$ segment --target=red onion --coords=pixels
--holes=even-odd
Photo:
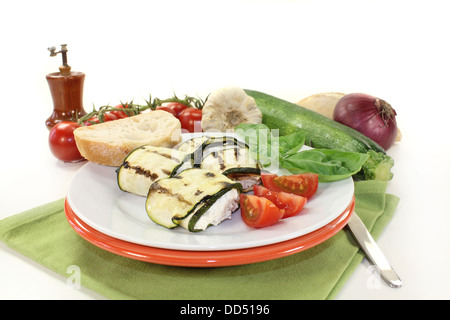
[[[333,115],[333,119],[338,122],[348,126],[360,132],[373,140],[386,150],[390,148],[394,142],[397,134],[396,113],[389,103],[383,100],[367,94],[359,93],[352,93],[344,96],[336,104]]]

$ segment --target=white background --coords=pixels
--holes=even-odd
[[[63,197],[71,176],[83,164],[66,164],[55,159],[47,147],[48,132],[43,122],[52,112],[53,105],[45,75],[58,70],[62,58],[50,58],[47,47],[68,43],[71,70],[85,72],[84,109],[131,100],[140,103],[149,97],[167,98],[174,93],[205,96],[214,89],[229,85],[258,90],[295,102],[313,93],[331,91],[368,93],[386,100],[396,109],[403,139],[387,152],[397,161],[388,191],[399,196],[401,201],[394,217],[379,239],[379,244],[404,281],[402,289],[392,289],[382,284],[373,286],[369,264],[365,260],[341,290],[337,299],[449,299],[450,276],[448,187],[450,154],[448,128],[450,77],[448,1],[371,1],[367,0],[315,1],[176,1],[172,0],[158,1],[44,1],[2,1],[0,8],[1,15],[0,86],[3,118],[0,128],[2,178],[0,184],[0,219]],[[0,299],[103,299],[91,291],[67,287],[65,279],[14,252],[0,243]]]

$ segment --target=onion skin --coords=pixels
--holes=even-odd
[[[377,143],[387,151],[394,143],[397,135],[396,113],[389,103],[376,97],[362,93],[350,93],[341,98],[336,105],[333,114],[333,120],[350,127],[365,135]]]

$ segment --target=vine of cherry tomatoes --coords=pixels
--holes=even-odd
[[[178,118],[181,124],[181,128],[189,132],[197,132],[201,131],[202,110],[194,107],[189,107],[183,104],[177,102],[173,102],[157,107],[156,110],[163,110],[171,113],[177,118]]]

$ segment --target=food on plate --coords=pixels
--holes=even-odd
[[[141,196],[147,196],[151,184],[157,180],[170,176],[174,170],[176,170],[185,158],[187,153],[177,150],[169,148],[157,147],[147,145],[138,148],[134,150],[124,159],[122,164],[117,171],[117,180],[119,188],[123,191],[129,192]]]
[[[192,152],[186,158],[185,165],[179,167],[173,175],[177,174],[188,167],[186,159],[190,158],[191,167],[201,168],[207,170],[212,170],[220,172],[234,181],[241,183],[245,191],[251,190],[254,185],[260,183],[260,168],[258,162],[254,160],[251,156],[247,145],[234,137],[225,135],[226,136],[205,136],[192,138],[182,143],[178,148],[179,151],[183,151]]]
[[[334,92],[325,92],[323,93],[317,93],[304,98],[296,103],[297,104],[305,108],[309,109],[325,116],[328,118],[332,119],[333,115],[334,109],[337,103],[346,93]]]
[[[263,124],[240,124],[235,128],[235,132],[248,144],[252,155],[259,163],[262,167],[277,166],[281,165],[283,159],[298,152],[303,146],[305,142],[305,135],[300,130],[288,135],[280,136],[276,130],[272,130]],[[275,135],[272,134],[274,131]]]
[[[313,173],[318,174],[320,182],[329,182],[346,179],[359,173],[362,167],[368,160],[370,156],[366,153],[346,152],[329,149],[312,149],[308,150],[304,150],[281,159],[281,166],[293,174],[302,173]]]
[[[121,190],[142,196],[146,196],[152,183],[159,179],[176,175],[185,170],[193,167],[220,172],[232,180],[241,183],[245,191],[251,190],[253,185],[261,183],[259,164],[251,158],[246,145],[231,137],[214,137],[202,136],[192,138],[183,142],[176,148],[153,147],[148,145],[140,147],[134,150],[124,159],[122,164],[117,171],[117,181]]]
[[[123,162],[124,158],[133,150],[144,145],[149,145],[161,147],[173,147],[181,141],[181,126],[179,120],[169,113],[164,111],[157,110],[147,112],[134,116],[94,125],[77,128],[74,133],[77,146],[82,156],[92,162],[109,166],[120,166]]]
[[[241,216],[244,223],[250,227],[255,228],[261,228],[268,227],[277,223],[282,218],[284,214],[284,210],[279,208],[273,203],[268,199],[264,197],[260,197],[253,195],[240,194],[240,200]]]
[[[277,192],[260,185],[254,185],[253,192],[255,196],[267,198],[280,209],[284,210],[282,218],[288,218],[296,215],[300,213],[303,209],[307,202],[307,198],[294,194],[281,191]]]
[[[206,170],[212,170],[220,172],[232,180],[241,183],[244,190],[246,192],[252,189],[254,184],[260,184],[260,175],[261,171],[258,162],[253,159],[250,153],[248,146],[235,139],[231,140],[233,143],[227,145],[226,143],[230,141],[230,138],[217,142],[220,147],[218,148],[216,142],[207,143],[203,151],[203,157],[199,167]],[[211,139],[208,141],[213,141],[215,139]]]
[[[330,149],[315,149],[303,150],[302,148],[305,141],[304,135],[299,131],[295,133],[284,136],[273,136],[268,127],[263,124],[241,124],[235,128],[236,133],[250,145],[251,155],[260,162],[263,167],[275,164],[285,169],[294,174],[301,173],[315,173],[319,175],[319,180],[323,182],[330,182],[345,179],[359,173],[363,165],[368,160],[369,155],[365,153],[347,152]]]
[[[299,130],[305,134],[305,138],[306,144],[315,148],[332,149],[340,151],[345,151],[363,153],[367,153],[371,157],[378,155],[371,161],[367,161],[363,166],[363,174],[361,178],[365,179],[388,180],[392,179],[391,169],[393,165],[393,160],[380,145],[361,133],[345,125],[339,123],[320,114],[284,100],[256,91],[246,89],[246,93],[255,99],[256,104],[263,114],[264,121],[263,123],[271,129],[278,129],[280,135],[288,135],[296,132]],[[365,174],[368,171],[377,173],[374,175]]]
[[[396,112],[389,103],[376,97],[362,93],[351,93],[346,95],[338,101],[335,107],[333,115],[333,120],[350,127],[367,136],[387,150],[392,146],[396,139],[397,133]]]
[[[77,147],[73,132],[80,126],[77,122],[63,121],[64,122],[57,123],[51,130],[49,134],[49,146],[51,151],[56,158],[63,161],[68,162],[74,162],[84,160]]]
[[[276,224],[279,220],[296,216],[303,210],[308,200],[316,193],[318,186],[317,174],[306,174],[290,176],[279,176],[275,174],[267,173],[262,174],[263,186],[258,185],[254,185],[253,190],[253,195],[240,194],[240,199],[241,213],[242,219],[248,226],[256,228],[262,228]]]
[[[201,125],[203,131],[206,132],[210,131],[223,132],[232,129],[241,123],[262,123],[262,115],[253,98],[247,95],[243,89],[235,87],[228,87],[216,90],[209,95],[203,107]]]
[[[226,147],[220,150],[213,151],[206,155],[201,163],[200,168],[208,170],[212,170],[220,172],[234,181],[240,182],[242,184],[244,191],[248,191],[252,189],[254,185],[260,183],[260,169],[257,162],[251,158],[248,148],[244,148],[236,146],[234,147]]]
[[[242,191],[242,187],[240,183],[235,182],[218,172],[195,168],[191,168],[183,171],[176,176],[159,179],[152,184],[149,190],[145,206],[148,215],[152,221],[167,228],[173,228],[180,226],[191,232],[202,231],[213,225],[217,225],[223,221],[231,218],[231,214],[239,208],[239,195]]]
[[[279,192],[283,191],[284,192],[292,193],[309,199],[317,192],[318,186],[318,175],[311,173],[307,173],[291,175],[285,175],[279,176],[275,174],[271,173],[261,173],[262,182],[263,186],[273,191]]]
[[[200,136],[191,138],[184,141],[175,147],[177,150],[188,153],[192,153],[195,151],[207,141],[211,138],[210,137],[206,135],[202,135]]]
[[[248,226],[259,228],[275,224],[281,219],[298,215],[318,190],[319,181],[329,182],[346,178],[362,173],[364,179],[391,180],[393,161],[386,153],[385,149],[368,137],[349,127],[303,107],[260,92],[232,87],[218,90],[212,93],[200,108],[176,102],[167,104],[158,99],[143,107],[128,104],[116,110],[106,109],[98,117],[100,123],[79,128],[73,132],[80,152],[86,159],[103,165],[118,166],[117,175],[118,186],[123,191],[146,197],[145,206],[147,214],[152,221],[167,228],[181,227],[191,232],[203,231],[228,219],[241,206],[241,217]],[[191,139],[181,142],[183,128],[193,132],[192,124],[200,118],[204,135],[193,134]],[[290,171],[291,175],[279,175],[260,171],[273,164]],[[123,112],[127,115],[121,119],[105,119],[113,111]],[[157,109],[153,111],[140,112],[145,108]],[[233,128],[233,135],[224,132]],[[308,150],[305,144],[316,148]],[[252,190],[253,195],[242,194]],[[137,113],[128,115],[129,110]]]

